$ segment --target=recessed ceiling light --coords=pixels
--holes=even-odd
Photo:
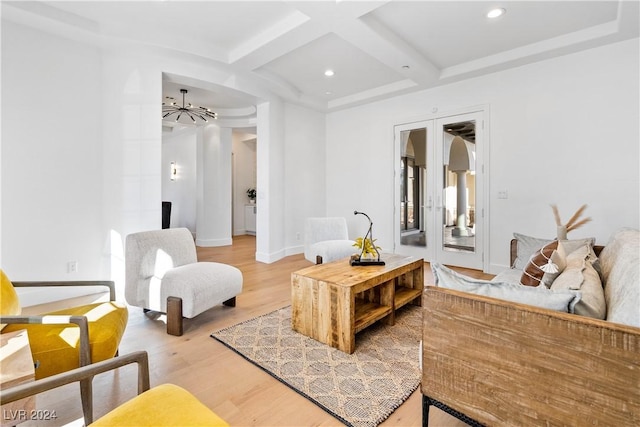
[[[503,15],[506,11],[504,8],[496,8],[491,10],[487,13],[487,17],[492,19],[497,18]]]
[[[333,70],[329,69],[327,69],[324,73],[325,76],[330,77],[334,76],[334,74],[335,74]]]

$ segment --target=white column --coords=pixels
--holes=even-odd
[[[216,125],[208,125],[203,130],[202,139],[198,140],[197,181],[197,203],[196,242],[197,246],[223,246],[232,244],[232,151],[232,128],[221,128]]]
[[[257,105],[257,202],[258,208],[256,222],[256,260],[267,263],[275,262],[285,256],[284,245],[284,194],[285,190],[284,179],[284,135],[283,106],[282,102],[275,99]]]
[[[457,178],[457,217],[456,226],[452,231],[452,235],[456,237],[465,236],[472,236],[471,230],[466,227],[467,219],[466,211],[467,209],[467,183],[466,177],[467,171],[455,171]]]

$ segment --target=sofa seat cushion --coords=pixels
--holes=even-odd
[[[556,291],[548,289],[543,285],[534,287],[505,282],[499,282],[476,279],[460,274],[438,263],[433,262],[431,266],[434,276],[436,286],[443,287],[504,300],[559,311],[573,313],[575,306],[580,299],[580,292],[569,290]]]
[[[6,327],[4,331],[27,330],[30,345],[34,361],[38,366],[35,372],[35,379],[39,379],[80,367],[79,356],[79,327],[71,324],[54,325],[50,324],[11,324]],[[85,305],[47,313],[42,315],[86,316],[89,323],[89,337],[92,359],[92,363],[112,358],[116,354],[128,320],[128,311],[125,306],[115,302],[109,302]]]
[[[149,427],[166,426],[186,427],[191,426],[226,426],[230,425],[208,408],[193,395],[181,387],[171,384],[163,384],[146,391],[121,405],[89,425],[94,427],[121,426]]]
[[[624,228],[614,234],[601,253],[599,258],[602,272],[605,282],[604,291],[607,304],[607,320],[613,322],[640,327],[640,230]]]

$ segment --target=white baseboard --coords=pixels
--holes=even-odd
[[[198,239],[196,236],[196,244],[197,246],[206,247],[210,247],[227,246],[232,245],[232,238],[218,239]]]
[[[298,245],[300,246],[294,246],[286,248],[285,249],[285,255],[287,256],[296,255],[302,253],[304,253],[304,246],[302,245]]]
[[[271,253],[266,253],[256,252],[256,259],[257,261],[269,264],[277,261],[285,257],[286,253],[284,249]]]

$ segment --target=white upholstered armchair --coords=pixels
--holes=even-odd
[[[318,264],[348,257],[357,251],[353,246],[354,241],[349,239],[346,219],[342,217],[332,217],[320,218],[316,217],[314,218],[307,218],[305,223],[304,250],[305,258],[310,261]]]
[[[167,333],[173,335],[183,335],[182,317],[191,318],[219,304],[235,307],[235,297],[242,292],[243,276],[239,269],[229,265],[212,262],[198,262],[195,244],[191,232],[185,228],[176,228],[141,232],[130,234],[126,237],[125,258],[126,269],[125,280],[125,298],[130,305],[140,307],[148,311],[167,313]]]

